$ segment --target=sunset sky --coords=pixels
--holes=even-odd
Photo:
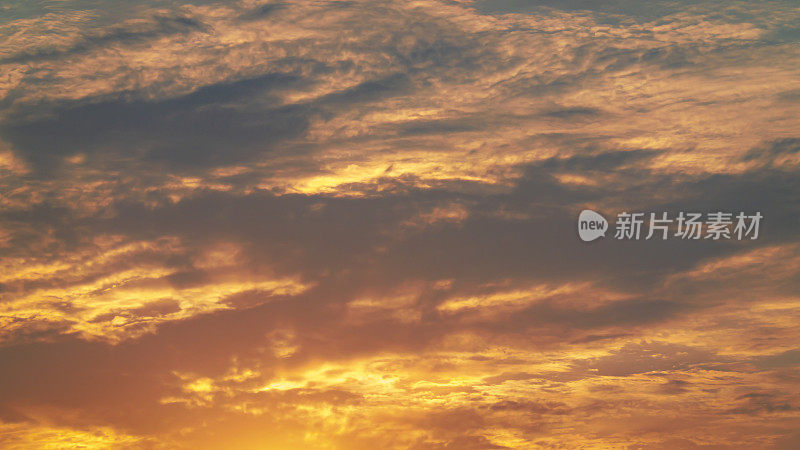
[[[485,0],[219,1],[3,0],[0,4],[0,449],[478,449],[595,448],[657,449],[800,448],[800,4],[795,0],[751,1],[673,0]],[[612,234],[587,244],[577,237],[577,216],[584,208],[600,212],[612,222],[621,211],[762,213],[758,239],[618,240]]]

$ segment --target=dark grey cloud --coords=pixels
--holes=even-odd
[[[271,3],[265,3],[254,8],[246,12],[240,16],[240,19],[245,20],[260,20],[267,17],[270,17],[277,13],[282,9],[288,6],[286,3],[280,2],[273,2]]]
[[[1,130],[2,136],[15,146],[22,156],[38,167],[47,167],[60,162],[60,158],[78,153],[87,153],[92,160],[110,158],[121,162],[143,160],[179,168],[215,165],[247,160],[256,154],[274,149],[277,143],[300,135],[307,127],[309,111],[299,106],[281,106],[270,94],[271,90],[284,88],[300,81],[297,77],[279,74],[271,74],[258,78],[205,88],[183,97],[154,102],[118,100],[59,108],[52,116],[31,122],[26,121],[5,123]],[[255,98],[263,102],[263,108],[255,110],[239,107],[241,102]]]
[[[743,158],[744,161],[759,161],[767,163],[771,163],[778,157],[796,154],[800,152],[800,138],[786,138],[774,141],[762,146],[752,149],[745,154]]]

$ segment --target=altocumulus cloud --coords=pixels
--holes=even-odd
[[[11,447],[186,448],[308,448],[793,447],[800,418],[798,371],[800,141],[799,7],[791,1],[744,2],[520,1],[147,1],[121,5],[100,0],[8,3],[0,7],[0,402],[0,444]],[[753,241],[579,242],[573,229],[576,213],[587,208],[602,211],[761,211],[765,217],[761,238]]]

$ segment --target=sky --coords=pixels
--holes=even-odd
[[[800,5],[794,0],[739,1],[519,0],[210,1],[7,0],[0,4],[0,448],[261,449],[498,449],[581,448],[659,449],[800,448]],[[763,216],[758,239],[614,239],[581,242],[575,222],[583,209],[598,211],[611,221],[621,212],[759,212]]]

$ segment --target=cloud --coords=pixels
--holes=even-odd
[[[797,423],[798,219],[797,8],[789,2],[669,2],[515,1],[151,2],[115,6],[84,0],[37,5],[14,2],[2,7],[0,58],[0,338],[0,443],[12,446],[72,445],[315,448],[498,448],[553,447],[712,448],[792,444]],[[575,230],[576,213],[586,207],[611,217],[622,211],[760,211],[764,216],[760,238],[753,241],[578,241]]]

